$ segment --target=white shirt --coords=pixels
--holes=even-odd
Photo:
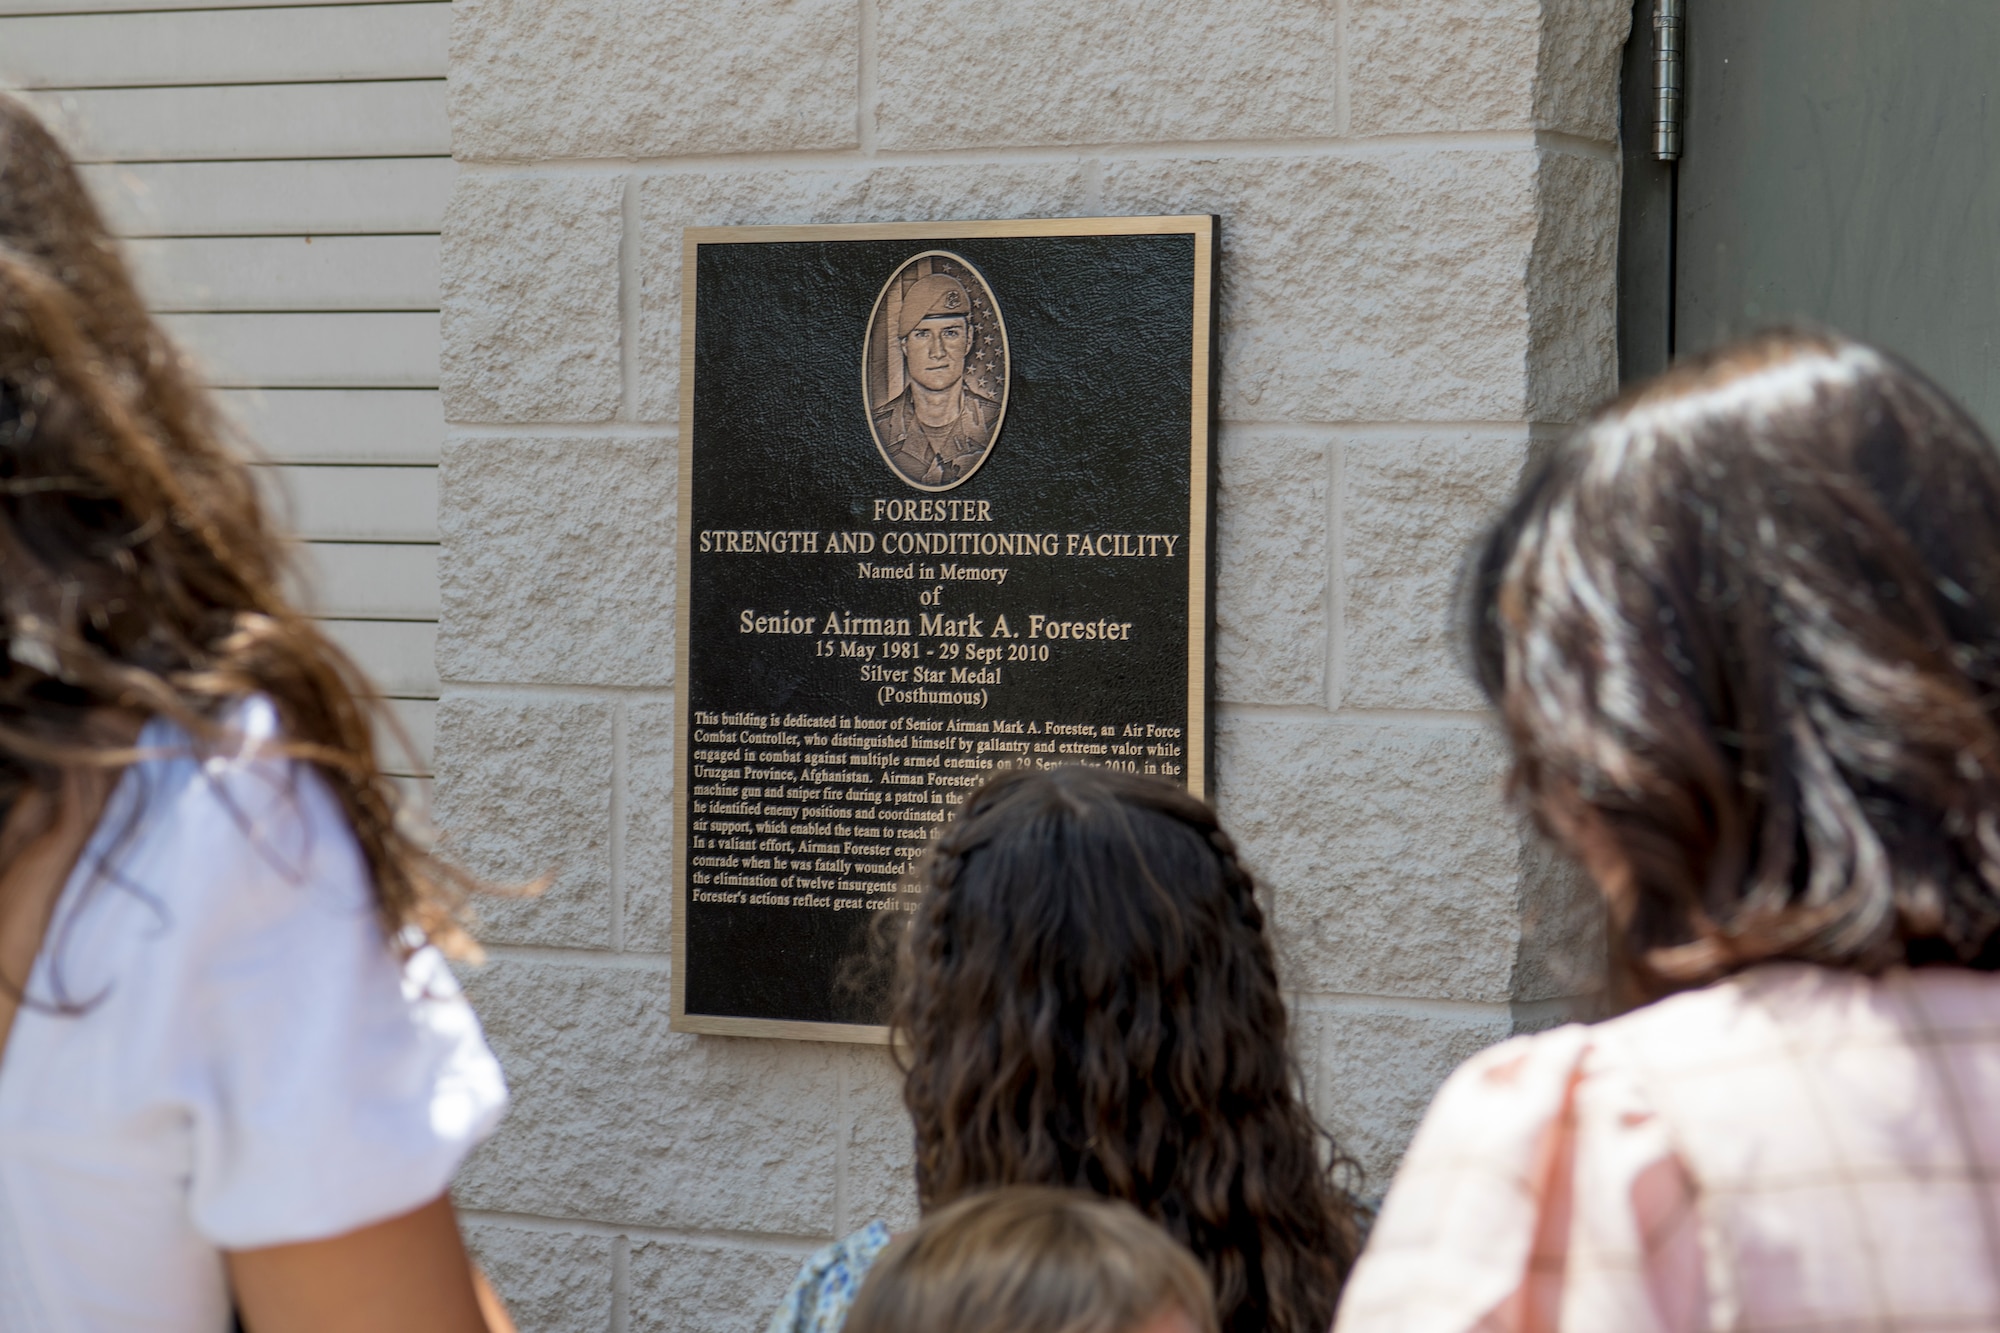
[[[155,720],[139,743],[162,754],[127,770],[61,896],[0,1064],[0,1329],[7,1333],[222,1333],[231,1313],[221,1251],[330,1237],[404,1213],[442,1194],[465,1156],[497,1123],[507,1103],[501,1072],[442,957],[423,946],[402,961],[377,924],[366,863],[334,795],[308,766],[264,754],[278,727],[271,704],[256,698],[230,716],[242,750],[201,760],[184,731]]]

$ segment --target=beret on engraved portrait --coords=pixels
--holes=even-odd
[[[888,279],[878,297],[868,325],[863,356],[863,394],[872,436],[884,461],[908,486],[927,491],[947,491],[967,480],[989,456],[1005,413],[1010,366],[1006,332],[997,301],[982,275],[965,258],[946,251],[925,251],[903,262]]]
[[[904,338],[925,318],[937,317],[968,316],[970,309],[970,299],[962,283],[947,273],[935,272],[913,283],[902,298],[897,326],[897,335]]]

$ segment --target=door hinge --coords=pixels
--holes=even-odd
[[[1684,104],[1685,0],[1656,0],[1653,22],[1653,67],[1654,101],[1652,136],[1652,151],[1656,161],[1676,161],[1681,157]]]

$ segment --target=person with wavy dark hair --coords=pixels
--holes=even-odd
[[[1076,766],[1000,772],[972,791],[928,851],[920,871],[922,892],[902,940],[892,1024],[914,1131],[917,1199],[926,1214],[983,1190],[1010,1185],[1068,1186],[1129,1203],[1193,1251],[1211,1277],[1224,1333],[1323,1333],[1358,1242],[1354,1204],[1338,1179],[1347,1162],[1312,1118],[1301,1091],[1276,967],[1255,885],[1208,804],[1162,780]],[[810,1260],[771,1326],[773,1333],[837,1329],[860,1275],[891,1237],[880,1222]]]
[[[1540,829],[1589,873],[1607,906],[1613,992],[1629,1013],[1506,1042],[1462,1067],[1442,1089],[1409,1151],[1342,1307],[1338,1330],[1913,1329],[2000,1327],[2000,715],[2000,455],[1961,406],[1895,356],[1831,335],[1780,330],[1690,361],[1600,411],[1534,473],[1470,564],[1470,634],[1478,675],[1513,744],[1512,792]]]
[[[399,796],[376,760],[377,704],[360,672],[284,594],[286,555],[211,398],[146,309],[69,156],[20,103],[0,97],[0,1055],[0,1326],[11,1333],[220,1332],[236,1311],[259,1333],[510,1329],[466,1255],[446,1188],[461,1159],[496,1122],[506,1101],[499,1069],[436,946],[465,947],[457,912],[469,879],[432,855],[399,818]]]

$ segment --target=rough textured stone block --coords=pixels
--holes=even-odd
[[[1607,920],[1603,899],[1584,871],[1532,830],[1524,832],[1520,946],[1514,995],[1517,1005],[1567,998],[1582,1001],[1572,1008],[1580,1014],[1592,1013],[1601,1005],[1606,988]]]
[[[1322,1013],[1325,1100],[1317,1109],[1338,1143],[1363,1169],[1363,1196],[1378,1198],[1387,1192],[1402,1155],[1437,1088],[1456,1067],[1473,1054],[1513,1034],[1507,1009],[1496,1006],[1490,1014],[1374,1011],[1344,1007]]]
[[[469,1217],[463,1225],[469,1249],[510,1311],[517,1327],[535,1333],[600,1333],[611,1324],[613,1299],[612,1237],[533,1230]]]
[[[1528,365],[1531,420],[1567,423],[1578,419],[1617,390],[1617,316],[1616,255],[1619,205],[1618,165],[1612,162],[1557,152],[1543,154],[1537,171],[1538,229],[1527,275],[1530,318]]]
[[[672,682],[675,662],[675,607],[677,448],[671,437],[651,439],[450,440],[443,451],[440,476],[441,613],[437,651],[440,673],[448,681],[657,686]]]
[[[669,977],[662,968],[502,960],[470,973],[466,987],[515,1092],[513,1107],[497,1134],[473,1156],[458,1180],[456,1195],[468,1207],[632,1225],[828,1238],[834,1229],[839,1084],[835,1053],[821,1044],[689,1036],[669,1032]]]
[[[1216,697],[1234,702],[1317,705],[1325,702],[1329,604],[1327,443],[1323,437],[1224,431],[1221,438],[1217,518],[1216,633]]]
[[[842,1229],[851,1233],[875,1218],[887,1221],[893,1231],[913,1226],[918,1216],[914,1179],[912,1125],[901,1099],[902,1077],[884,1048],[856,1046],[848,1049],[843,1086],[848,1130]]]
[[[1501,804],[1502,742],[1483,725],[1246,716],[1224,711],[1217,730],[1218,794],[1222,820],[1242,845],[1273,919],[1283,979],[1288,990],[1504,1001],[1510,998],[1519,933],[1520,849],[1518,825]]]
[[[1532,128],[1537,59],[1541,38],[1541,0],[1350,0],[1347,23],[1350,79],[1350,130],[1358,134]]]
[[[1227,4],[1165,7],[1142,0],[1060,0],[998,5],[982,0],[880,0],[878,13],[878,143],[884,148],[915,149],[1030,144],[1123,143],[1171,140],[1300,138],[1338,134],[1338,24],[1326,6],[1275,0],[1234,0]]]
[[[625,157],[853,147],[858,141],[856,102],[859,10],[847,0],[460,0],[452,14],[448,99],[454,154],[462,159],[514,160],[571,157]]]
[[[621,398],[619,271],[623,178],[571,176],[536,179],[460,176],[446,211],[442,239],[442,384],[446,417],[459,422],[600,421],[613,416]]]
[[[1534,103],[1537,128],[1568,132],[1609,143],[1617,142],[1619,131],[1618,99],[1622,51],[1633,27],[1633,6],[1626,0],[1544,0],[1542,38]],[[1640,36],[1650,43],[1650,29]]]
[[[1078,163],[1044,163],[769,172],[733,170],[655,176],[642,184],[642,306],[639,339],[639,409],[646,420],[671,421],[678,417],[681,304],[682,229],[688,226],[852,222],[1073,215],[1086,211],[1085,169]]]
[[[1513,492],[1528,454],[1526,431],[1512,437],[1468,434],[1349,440],[1342,446],[1345,603],[1342,706],[1362,708],[1479,709],[1485,707],[1464,658],[1457,600],[1459,578],[1468,550]]]
[[[1631,11],[1628,0],[1428,0],[1352,0],[1348,17],[1351,133],[1366,134],[1509,129],[1555,130],[1616,142],[1618,61]]]
[[[624,859],[622,881],[625,912],[624,945],[628,951],[670,954],[673,896],[674,811],[673,806],[675,705],[665,701],[633,703],[626,713],[626,767]]]
[[[1528,315],[1525,278],[1536,225],[1534,152],[1408,151],[1350,156],[1137,160],[1105,164],[1103,202],[1108,213],[1216,213],[1222,215],[1221,412],[1237,421],[1516,420],[1525,412]]]
[[[643,1241],[633,1245],[630,1261],[630,1330],[634,1333],[761,1333],[795,1276],[804,1256],[796,1253],[663,1241]]]
[[[521,884],[547,875],[553,880],[542,894],[522,901],[486,896],[475,902],[483,942],[607,948],[611,941],[609,846],[612,762],[612,704],[582,700],[446,694],[439,705],[437,727],[436,818],[447,852],[477,873],[501,884]]]

